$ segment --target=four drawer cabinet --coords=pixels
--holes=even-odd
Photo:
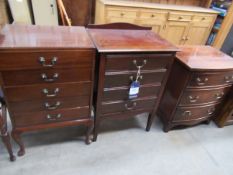
[[[96,140],[101,121],[108,118],[123,119],[134,116],[138,114],[147,112],[149,114],[147,126],[147,131],[149,131],[153,120],[155,116],[156,110],[158,105],[172,65],[177,48],[161,38],[149,30],[134,26],[136,29],[132,30],[122,29],[123,30],[99,29],[98,27],[106,28],[112,25],[95,26],[94,25],[88,30],[96,46],[99,53],[98,88],[96,104],[96,112],[94,136],[94,140]],[[132,83],[136,81],[137,79],[140,85],[139,92],[135,98],[130,98],[129,93]]]
[[[177,58],[172,68],[159,108],[158,113],[160,118],[164,124],[164,131],[167,132],[172,128],[179,125],[192,125],[200,123],[204,121],[209,122],[214,117],[215,117],[221,107],[223,102],[233,83],[233,60],[232,58],[213,48],[206,46],[188,46],[186,47],[181,47],[181,52],[177,52]]]
[[[9,25],[2,30],[0,49],[0,62],[1,84],[13,126],[12,136],[16,142],[20,145],[20,149],[17,155],[21,156],[26,152],[20,136],[21,133],[28,131],[58,127],[74,126],[82,124],[88,127],[86,139],[86,143],[90,144],[90,135],[92,131],[94,122],[91,116],[93,83],[95,60],[95,49],[84,28],[80,27],[65,28],[63,27],[51,27],[25,26]]]

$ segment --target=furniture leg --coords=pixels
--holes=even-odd
[[[97,138],[99,130],[100,121],[95,121],[94,131],[93,138],[93,142],[97,141]]]
[[[1,108],[0,121],[0,135],[2,138],[2,140],[4,144],[7,149],[8,153],[10,157],[10,161],[15,161],[16,159],[13,153],[12,148],[10,141],[10,137],[8,132],[7,129],[7,118],[6,107],[4,103],[3,99],[1,99],[1,104],[2,104]]]
[[[163,130],[163,131],[167,133],[168,132],[171,130],[172,126],[173,125],[168,124],[164,125]]]
[[[18,152],[18,156],[23,156],[25,153],[25,148],[20,135],[21,135],[21,132],[17,131],[18,130],[13,130],[12,133],[12,137],[19,146],[20,148]]]
[[[154,120],[154,115],[150,114],[149,114],[147,122],[146,131],[150,131],[152,123]]]
[[[91,133],[92,134],[94,126],[94,124],[92,121],[88,126],[86,136],[86,140],[85,141],[87,145],[91,144],[92,140],[90,138]]]

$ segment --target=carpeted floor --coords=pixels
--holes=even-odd
[[[105,121],[102,126],[102,130],[98,138],[98,141],[88,146],[84,144],[84,139],[83,135],[85,132],[85,127],[77,127],[49,130],[41,132],[27,133],[22,136],[26,146],[26,155],[23,157],[17,157],[17,161],[13,163],[8,161],[8,154],[0,141],[0,175],[71,175],[75,174],[82,175],[172,175],[233,175],[233,126],[229,126],[222,129],[217,128],[214,123],[207,125],[203,124],[198,126],[185,129],[175,130],[165,134],[162,130],[162,124],[157,120],[152,127],[151,132],[145,132],[144,128],[146,124],[146,117],[142,116],[140,117],[132,118],[126,121]],[[15,153],[18,146],[13,143]]]

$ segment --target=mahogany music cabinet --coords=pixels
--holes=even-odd
[[[86,137],[86,144],[90,143],[89,137],[93,127],[93,121],[91,115],[95,58],[95,48],[90,39],[84,27],[55,27],[24,25],[6,25],[0,35],[0,83],[13,126],[12,135],[13,139],[19,144],[20,148],[18,155],[21,156],[25,154],[25,148],[20,136],[24,132],[59,127],[75,126],[81,124],[85,125],[89,128]]]
[[[174,59],[177,48],[151,31],[151,28],[122,23],[114,23],[116,24],[94,25],[89,25],[87,29],[98,51],[98,87],[96,103],[95,105],[96,109],[94,136],[94,142],[97,138],[97,135],[99,130],[99,126],[102,120],[110,118],[123,119],[134,116],[141,113],[147,112],[149,115],[146,130],[149,131],[157,109],[162,94]],[[136,81],[137,78],[140,83],[139,93],[137,98],[129,99],[129,92],[132,82]]]

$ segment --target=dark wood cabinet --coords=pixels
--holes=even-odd
[[[192,125],[200,123],[204,121],[209,122],[218,112],[222,105],[224,99],[228,93],[233,83],[233,59],[221,52],[213,48],[206,46],[183,46],[176,56],[177,58],[174,63],[162,98],[159,107],[158,114],[164,125],[164,131],[167,132],[175,126],[186,125]]]
[[[84,27],[48,27],[20,25],[7,25],[2,31],[0,38],[0,75],[1,85],[3,92],[13,125],[12,136],[19,145],[20,149],[17,155],[21,156],[26,152],[22,141],[20,135],[25,132],[29,131],[59,127],[74,126],[82,124],[88,127],[86,139],[86,143],[90,144],[90,134],[92,131],[94,122],[91,116],[94,77],[95,57],[96,51]]]
[[[90,26],[89,27],[88,31],[97,48],[98,54],[98,87],[96,103],[96,111],[94,137],[96,141],[101,121],[108,118],[123,119],[145,112],[149,113],[147,127],[147,131],[149,131],[157,109],[165,85],[167,81],[167,79],[177,48],[172,45],[155,34],[148,29],[130,25],[124,28],[124,24],[117,24],[113,25],[109,24],[110,25]],[[131,83],[135,80],[137,76],[140,83],[140,90],[137,98],[131,99],[129,97],[129,91]],[[116,28],[120,25],[119,29]]]

